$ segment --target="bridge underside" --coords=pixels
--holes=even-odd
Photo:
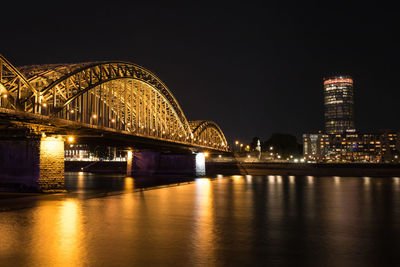
[[[156,138],[152,138],[91,125],[84,124],[51,117],[0,108],[0,168],[2,172],[0,176],[0,190],[5,189],[15,191],[26,191],[57,192],[64,191],[64,146],[67,136],[73,135],[77,143],[91,145],[117,147],[126,151],[127,168],[126,172],[128,176],[136,176],[166,174],[175,174],[189,176],[200,176],[205,175],[205,163],[202,151],[225,153],[218,150],[214,151],[206,147],[194,146],[186,143],[172,142]]]

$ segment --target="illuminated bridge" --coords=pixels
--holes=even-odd
[[[0,54],[0,126],[3,143],[16,136],[15,131],[24,132],[26,136],[40,136],[40,142],[49,142],[64,141],[66,135],[72,135],[81,140],[107,143],[134,149],[145,149],[155,151],[189,151],[196,153],[204,151],[228,152],[227,141],[220,127],[215,122],[204,120],[188,121],[178,102],[164,83],[150,71],[136,64],[118,61],[102,62],[92,62],[73,64],[59,64],[24,66],[17,68]],[[43,150],[44,144],[38,146]]]

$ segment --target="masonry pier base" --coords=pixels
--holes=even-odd
[[[46,137],[35,136],[27,138],[9,138],[0,140],[0,190],[5,191],[30,192],[64,192],[64,139],[60,136]]]

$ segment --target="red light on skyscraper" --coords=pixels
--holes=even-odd
[[[324,85],[338,83],[349,83],[353,84],[353,79],[349,78],[336,78],[334,79],[328,79],[324,81]]]

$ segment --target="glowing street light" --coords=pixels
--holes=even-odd
[[[68,142],[71,143],[73,143],[75,139],[73,136],[69,136],[68,138]]]

